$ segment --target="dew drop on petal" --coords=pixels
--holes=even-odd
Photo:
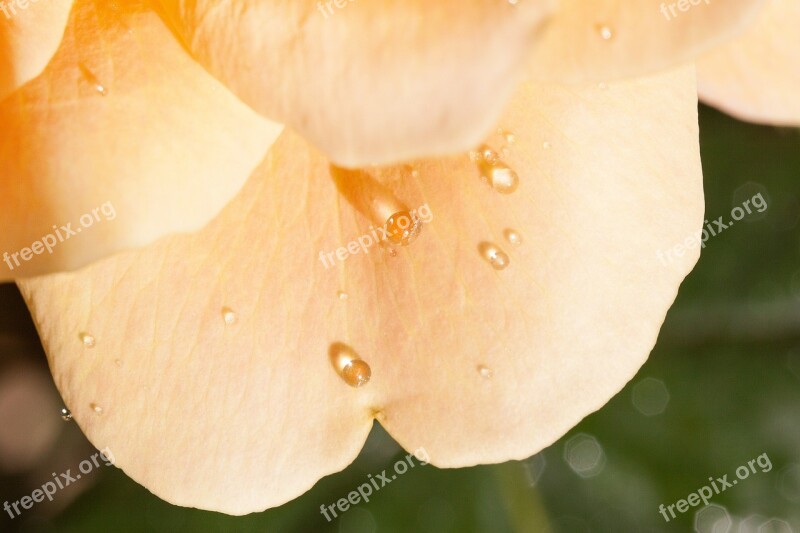
[[[545,150],[549,150],[552,146],[550,142],[548,141],[544,141],[542,146]]]
[[[494,151],[484,146],[479,152],[480,157],[477,162],[481,178],[498,192],[505,194],[513,193],[517,188],[519,184],[519,179],[517,173],[502,161],[501,157]]]
[[[108,94],[108,90],[106,86],[100,82],[100,81],[92,71],[82,63],[79,63],[79,69],[81,73],[84,78],[100,95],[105,96]]]
[[[506,130],[502,130],[501,133],[507,143],[510,145],[514,144],[516,141],[516,135],[511,132]]]
[[[479,365],[477,369],[481,377],[482,377],[486,379],[490,379],[492,378],[494,373],[493,370],[483,365]]]
[[[227,307],[223,307],[221,313],[222,311],[222,316],[224,321],[226,325],[233,325],[237,320],[237,316],[235,312],[231,309]]]
[[[598,33],[603,40],[608,41],[614,37],[614,33],[613,29],[609,26],[605,24],[599,24],[594,27]]]
[[[100,406],[94,403],[91,403],[90,406],[93,411],[97,414],[99,415],[103,413],[103,408]]]
[[[418,178],[420,174],[418,170],[415,169],[411,171],[411,176],[415,178]]]
[[[67,422],[72,420],[73,418],[70,410],[66,408],[62,408],[60,412],[62,420],[67,421]]]
[[[420,234],[422,227],[422,222],[415,214],[407,211],[402,211],[392,215],[386,222],[385,227],[387,234],[387,240],[392,244],[402,246],[407,246],[413,242]]]
[[[480,243],[478,248],[481,255],[495,270],[504,270],[509,264],[510,260],[507,254],[495,244],[487,242]]]
[[[337,294],[339,300],[344,301],[346,301],[349,297],[348,293],[347,293],[343,291],[339,291]]]
[[[96,343],[95,337],[88,333],[83,332],[79,334],[79,338],[85,347],[89,348],[93,348]]]
[[[362,386],[368,383],[371,377],[371,368],[366,362],[362,360],[352,347],[344,343],[336,342],[331,345],[329,349],[329,355],[334,368],[346,383],[352,387],[357,388]]]
[[[503,233],[506,240],[511,244],[515,246],[518,246],[522,244],[522,239],[518,232],[510,228],[503,231]]]

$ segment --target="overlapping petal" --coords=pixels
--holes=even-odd
[[[676,254],[673,248],[698,235],[704,215],[693,68],[638,81],[580,88],[527,84],[516,94],[501,123],[508,132],[487,140],[496,149],[513,137],[506,160],[520,175],[517,192],[502,195],[483,182],[468,155],[390,168],[370,168],[333,182],[328,160],[293,132],[285,132],[238,196],[206,228],[190,236],[169,237],[143,249],[119,254],[74,273],[52,275],[19,283],[40,331],[57,385],[80,427],[97,447],[110,447],[121,469],[169,502],[239,514],[278,505],[302,493],[321,477],[341,469],[357,455],[376,417],[408,450],[425,447],[434,465],[452,467],[526,457],[543,448],[618,391],[646,359],[680,283],[697,259],[698,245]],[[373,245],[342,260],[328,254],[375,231],[370,201],[349,203],[368,187],[412,209],[427,206],[430,217],[417,241],[393,255]],[[371,366],[372,380],[360,388],[349,387],[332,366],[328,351],[333,343],[346,343]],[[509,256],[504,269],[494,269],[485,244],[492,243]],[[510,228],[521,237],[521,245],[511,244],[504,236]],[[95,336],[93,348],[80,341],[82,331]]]
[[[795,0],[770,0],[768,7],[761,15],[757,25],[735,41],[712,51],[698,62],[698,90],[703,100],[742,120],[780,125],[800,126],[800,48],[798,34],[800,23],[800,3]]]
[[[329,2],[310,0],[239,0],[231,3],[214,0],[160,0],[165,16],[200,62],[252,107],[270,118],[287,123],[341,166],[394,163],[416,157],[448,154],[474,146],[490,130],[517,84],[524,59],[542,19],[549,12],[551,1],[509,3],[495,0],[439,0],[404,0]]]
[[[0,281],[59,270],[76,268],[114,251],[146,244],[167,233],[196,230],[212,218],[241,187],[279,134],[281,127],[265,120],[243,104],[187,55],[160,18],[141,1],[109,2],[77,0],[61,47],[43,73],[0,103],[0,253],[6,253],[0,266]],[[43,2],[29,9],[42,9],[47,3]]]
[[[29,80],[40,74],[59,47],[64,31],[73,0],[50,0],[44,1],[32,0],[28,2],[3,2],[0,6],[0,101]]]
[[[561,0],[560,6],[539,37],[531,59],[530,74],[535,79],[569,82],[604,81],[648,74],[694,61],[698,54],[722,43],[740,33],[754,21],[765,0],[627,0]]]

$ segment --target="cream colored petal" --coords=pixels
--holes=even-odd
[[[323,476],[341,469],[356,457],[376,416],[409,451],[423,446],[436,466],[457,466],[527,457],[553,441],[622,388],[648,356],[679,284],[698,258],[698,245],[677,253],[673,248],[699,232],[704,215],[693,68],[601,89],[530,85],[520,89],[502,124],[508,131],[488,141],[496,148],[514,138],[507,160],[520,175],[517,192],[502,195],[484,183],[467,155],[406,166],[351,172],[329,169],[327,161],[293,133],[285,133],[239,195],[210,225],[192,236],[167,238],[149,247],[108,258],[78,273],[49,276],[20,283],[40,332],[56,382],[76,420],[95,445],[112,449],[118,465],[136,480],[169,502],[239,514],[275,506],[301,494]],[[393,254],[365,242],[391,211],[414,208],[427,223],[416,241]],[[371,367],[371,382],[351,388],[333,367],[329,349],[345,342]],[[511,258],[506,269],[497,271],[478,252],[484,242],[494,243]],[[519,247],[506,242],[503,231],[511,228],[522,237]],[[81,344],[81,331],[95,336],[94,348]],[[340,245],[357,251],[341,262]]]
[[[76,267],[123,248],[144,245],[167,233],[196,230],[213,217],[240,188],[281,131],[241,103],[186,54],[157,15],[140,2],[98,2],[83,0],[76,2],[62,46],[42,75],[0,103],[0,255],[0,281]]]
[[[597,0],[590,2],[583,0],[561,0],[561,7],[545,28],[534,49],[530,64],[531,79],[550,80],[572,83],[621,79],[653,73],[693,61],[697,55],[737,35],[750,25],[766,0]]]
[[[329,2],[286,0],[243,0],[221,3],[216,0],[161,0],[166,15],[200,62],[258,112],[289,125],[342,166],[393,163],[415,157],[445,154],[467,149],[485,136],[497,119],[517,83],[524,56],[551,1],[521,2],[517,5],[497,0],[403,0],[340,2],[342,9]]]
[[[800,126],[800,39],[798,33],[800,26],[800,3],[796,0],[770,0],[769,6],[762,14],[757,25],[735,41],[714,50],[700,59],[697,66],[698,74],[698,87],[701,98],[707,103],[743,120],[779,125]]]
[[[62,38],[72,4],[72,0],[26,0],[21,1],[0,1],[0,101],[23,84],[41,73],[58,48]]]

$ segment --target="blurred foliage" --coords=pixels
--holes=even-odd
[[[320,514],[320,505],[329,505],[386,468],[388,473],[404,453],[378,425],[357,461],[345,471],[322,480],[307,494],[277,509],[242,517],[174,507],[160,500],[111,467],[95,474],[100,481],[55,518],[12,523],[29,531],[287,531],[393,532],[546,531],[691,531],[697,507],[666,524],[657,506],[671,504],[706,485],[709,477],[734,476],[737,467],[766,452],[774,468],[754,475],[711,499],[729,512],[732,532],[754,531],[771,516],[784,519],[800,533],[800,238],[800,131],[743,124],[708,108],[701,108],[701,147],[705,173],[707,218],[730,220],[730,210],[760,192],[770,206],[711,238],[695,271],[688,278],[666,322],[654,353],[636,378],[601,410],[591,415],[565,437],[529,461],[446,471],[419,465],[329,523]],[[632,401],[634,386],[649,378],[647,385],[662,382],[669,394],[664,412],[646,417]],[[580,477],[565,459],[566,446],[575,435],[592,445],[581,450],[603,455],[589,477]],[[782,531],[774,522],[760,532]]]

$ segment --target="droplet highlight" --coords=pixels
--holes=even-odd
[[[548,141],[544,141],[542,145],[545,150],[547,150],[551,149],[552,146],[550,142]]]
[[[348,300],[349,296],[348,293],[347,293],[343,291],[339,291],[337,294],[338,298],[340,301],[344,301]]]
[[[392,215],[387,221],[385,225],[388,243],[399,246],[409,246],[419,235],[422,228],[422,222],[415,214],[408,211],[402,211]]]
[[[509,265],[510,260],[507,254],[495,244],[488,242],[481,242],[478,248],[481,256],[496,270],[504,270]]]
[[[232,309],[227,307],[223,307],[221,311],[223,319],[226,325],[232,325],[236,323],[238,318],[236,314]]]
[[[609,41],[614,38],[614,33],[613,29],[609,26],[605,24],[598,24],[595,28],[597,32],[603,40]]]
[[[95,337],[88,333],[84,332],[79,334],[79,338],[85,347],[89,348],[93,348],[96,344]]]
[[[508,228],[509,229],[504,230],[503,234],[507,242],[515,246],[518,246],[522,244],[522,238],[518,232],[512,229]]]
[[[62,420],[63,420],[67,422],[72,421],[73,417],[70,410],[66,408],[61,408],[60,412]]]
[[[487,183],[498,192],[505,194],[513,193],[518,188],[519,180],[517,173],[507,165],[497,153],[489,147],[483,146],[478,150],[477,163],[482,180]]]
[[[493,370],[488,367],[483,365],[479,365],[477,368],[478,372],[480,376],[486,379],[490,379],[492,378],[494,374]]]
[[[95,403],[91,403],[90,406],[90,407],[95,413],[99,415],[103,413],[103,408]]]
[[[102,84],[95,74],[87,67],[83,63],[79,63],[79,68],[84,78],[100,95],[105,96],[108,94],[108,90],[106,86]]]
[[[371,368],[366,362],[362,360],[355,350],[347,344],[336,342],[331,345],[329,349],[329,357],[334,368],[343,380],[352,387],[357,388],[361,387],[367,384],[371,377]]]

